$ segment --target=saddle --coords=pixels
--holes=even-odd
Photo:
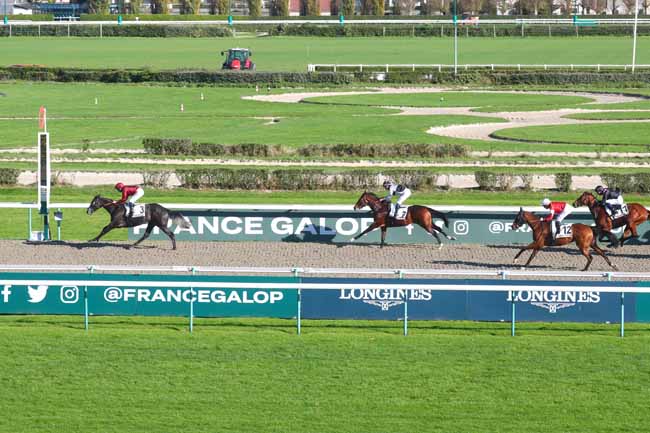
[[[125,210],[125,216],[128,218],[135,218],[144,217],[145,215],[145,204],[136,204],[131,206],[128,202],[124,204]]]
[[[628,206],[625,204],[618,206],[614,209],[610,209],[610,207],[606,206],[604,206],[605,210],[607,214],[610,218],[613,221],[623,217],[627,216],[629,212]]]
[[[389,217],[393,218],[396,220],[405,220],[408,213],[408,206],[400,206],[396,211],[397,204],[391,204],[390,207],[389,213]]]
[[[557,239],[569,237],[573,236],[572,229],[572,224],[563,224],[559,225],[559,231],[558,229],[558,225],[556,221],[550,221],[553,240]]]

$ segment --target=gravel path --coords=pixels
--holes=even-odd
[[[179,250],[173,251],[169,242],[155,241],[146,241],[138,248],[128,249],[128,242],[102,242],[98,243],[70,242],[33,243],[2,240],[0,245],[2,253],[1,265],[104,265],[159,266],[283,267],[415,269],[450,269],[481,270],[520,269],[512,264],[512,259],[518,250],[518,246],[486,246],[448,243],[439,251],[433,244],[417,245],[389,245],[382,249],[377,245],[342,245],[303,243],[241,242],[178,242]],[[540,252],[531,265],[531,270],[552,271],[576,271],[582,269],[586,261],[580,254],[575,246],[551,248]],[[650,255],[650,245],[627,245],[621,249],[607,251],[608,255],[621,271],[636,272],[647,272]],[[600,257],[595,257],[590,271],[607,271],[611,270]],[[526,261],[528,252],[521,257]]]

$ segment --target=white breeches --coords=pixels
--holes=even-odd
[[[572,212],[574,208],[571,206],[567,204],[564,209],[561,213],[554,217],[554,220],[561,222]]]
[[[400,196],[397,201],[398,206],[399,205],[402,205],[404,201],[405,201],[411,196],[411,192],[410,189],[406,189]]]
[[[138,200],[144,195],[144,191],[142,188],[138,188],[137,192],[132,196],[128,199],[129,204],[130,203],[134,203]]]

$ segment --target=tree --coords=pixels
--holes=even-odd
[[[627,11],[627,13],[632,15],[635,13],[636,1],[637,0],[621,0],[625,7]]]
[[[169,13],[169,0],[152,0],[151,4],[151,8],[152,14],[163,14],[165,15]]]
[[[141,13],[142,1],[143,0],[130,0],[130,13],[132,14],[136,14],[136,15]]]
[[[340,11],[342,15],[347,16],[353,16],[355,13],[355,0],[341,0],[341,9]]]
[[[109,12],[109,0],[90,0],[88,6],[90,13],[94,14],[98,14],[107,15]]]
[[[248,0],[249,16],[252,17],[257,17],[261,16],[261,0]]]
[[[229,0],[216,0],[216,5],[217,11],[214,11],[222,15],[229,15],[231,11],[230,12],[229,5],[230,5]]]
[[[385,5],[384,0],[374,0],[373,11],[374,15],[377,16],[384,16],[385,12]]]
[[[413,15],[416,9],[417,0],[395,0],[394,13],[396,15]]]
[[[289,16],[289,0],[272,0],[270,4],[270,14],[273,16],[285,16],[283,17]]]
[[[180,14],[191,15],[200,14],[200,0],[181,0]]]

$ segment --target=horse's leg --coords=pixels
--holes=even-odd
[[[382,249],[385,243],[385,239],[387,230],[387,227],[386,226],[382,226],[381,229],[381,242],[380,246]]]
[[[594,242],[591,246],[592,249],[606,261],[609,266],[618,271],[618,267],[610,261],[608,257],[607,257],[602,249],[595,243]],[[589,266],[590,261],[587,266],[584,270],[586,271]]]
[[[524,266],[524,267],[528,267],[532,260],[536,255],[539,250],[540,249],[533,249],[533,250],[529,258]]]
[[[635,221],[630,221],[626,227],[619,241],[621,246],[623,246],[624,242],[629,239],[638,237],[637,227]],[[629,235],[626,234],[629,232]]]
[[[370,226],[358,235],[354,237],[349,241],[352,242],[353,242],[362,236],[375,229],[380,226],[380,223],[376,221],[374,221]]]
[[[103,228],[99,235],[88,241],[91,242],[96,242],[107,233],[114,228],[115,228],[111,222]]]
[[[137,246],[139,244],[147,238],[149,237],[155,225],[154,223],[150,222],[147,227],[145,232],[141,238],[136,242],[133,245],[133,247]]]
[[[589,251],[589,247],[585,246],[580,246],[580,250],[583,256],[587,257],[587,262],[585,266],[582,270],[583,271],[587,271],[593,259],[593,257],[590,253]]]
[[[608,236],[610,242],[614,248],[618,248],[620,246],[619,241],[614,234],[610,231],[603,232]]]
[[[173,250],[176,250],[176,243],[175,236],[171,230],[170,230],[165,226],[159,225],[161,226],[158,226],[160,229],[162,231],[171,239],[173,247]]]
[[[537,245],[537,243],[536,242],[532,242],[532,243],[521,249],[520,250],[516,255],[513,260],[513,264],[514,262],[516,264],[518,259],[524,251],[535,248]]]
[[[435,238],[438,243],[438,249],[442,249],[443,245],[438,235],[436,230],[434,228],[437,226],[433,225],[427,230],[429,234],[430,234]]]

